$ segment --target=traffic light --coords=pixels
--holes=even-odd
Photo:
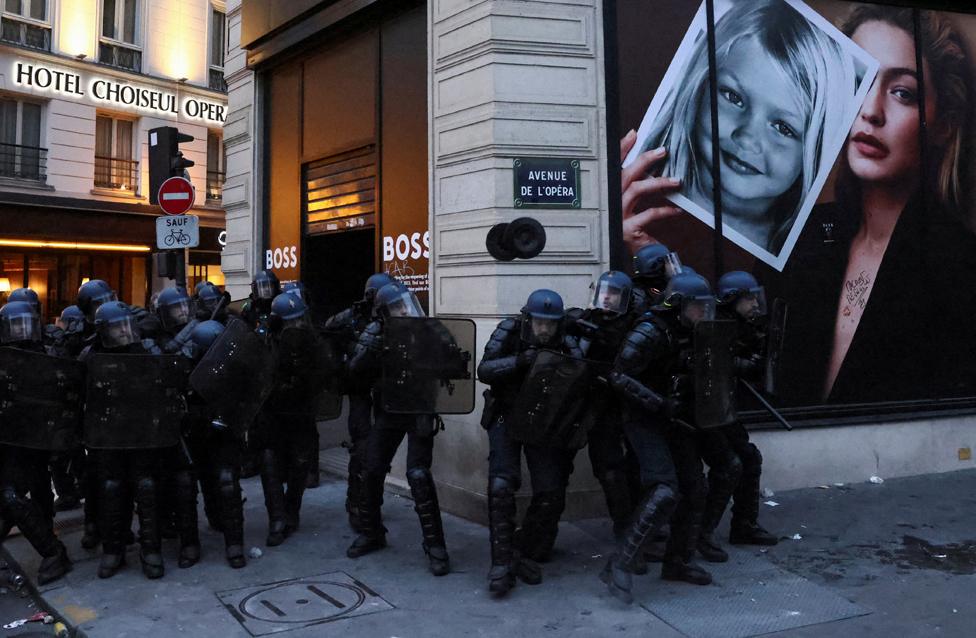
[[[180,132],[177,128],[168,126],[155,128],[149,131],[149,202],[154,205],[158,204],[158,191],[163,182],[170,177],[179,176],[186,176],[186,168],[193,166],[194,162],[185,158],[179,148],[180,143],[193,141],[194,137]]]

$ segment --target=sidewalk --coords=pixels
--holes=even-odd
[[[428,574],[411,501],[388,493],[384,510],[391,548],[354,561],[346,558],[345,549],[352,540],[343,506],[344,484],[326,479],[319,489],[307,491],[301,530],[277,549],[263,547],[266,523],[258,480],[246,480],[246,542],[265,553],[242,570],[231,570],[223,560],[222,538],[208,529],[202,532],[204,559],[190,570],[177,569],[175,541],[166,541],[167,574],[162,580],[148,581],[142,576],[135,547],[129,548],[128,567],[108,581],[96,578],[97,555],[80,549],[80,527],[69,526],[61,532],[76,566],[64,580],[39,589],[44,601],[87,636],[252,636],[281,634],[282,638],[341,635],[387,638],[479,636],[604,636],[613,635],[730,637],[769,634],[780,636],[971,636],[976,577],[976,530],[972,530],[975,471],[781,493],[769,498],[780,505],[763,507],[763,524],[784,536],[801,535],[801,540],[785,540],[769,551],[733,549],[731,563],[714,566],[715,585],[704,587],[661,582],[654,564],[650,575],[636,578],[635,604],[627,608],[608,595],[597,576],[611,549],[607,519],[562,523],[556,556],[545,568],[545,582],[536,588],[521,584],[504,600],[493,600],[485,590],[489,539],[485,527],[448,515],[444,521],[454,572],[440,579]],[[21,537],[8,540],[5,547],[30,578],[36,574],[38,558]]]

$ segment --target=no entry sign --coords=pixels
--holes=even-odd
[[[163,212],[169,215],[180,215],[192,208],[195,198],[195,192],[191,182],[187,179],[182,177],[170,177],[161,184],[158,195],[158,202]]]

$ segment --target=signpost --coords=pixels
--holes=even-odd
[[[179,176],[167,178],[160,186],[158,192],[158,205],[167,216],[157,218],[156,225],[157,248],[172,251],[172,261],[176,262],[173,275],[179,288],[187,289],[186,274],[187,249],[199,246],[199,221],[197,216],[183,214],[192,208],[195,200],[195,189],[188,178]]]
[[[199,217],[191,215],[176,215],[172,216],[158,217],[156,221],[156,243],[158,248],[166,250],[170,249],[193,248],[199,246]]]

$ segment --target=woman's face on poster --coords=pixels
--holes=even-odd
[[[878,75],[850,132],[846,151],[848,163],[854,175],[862,181],[873,182],[904,183],[917,180],[920,166],[918,99],[919,95],[914,44],[912,35],[897,27],[883,22],[873,21],[860,25],[852,35],[852,39],[880,63]],[[934,121],[934,92],[930,84],[926,82],[929,123]]]
[[[718,99],[719,139],[723,196],[730,214],[764,214],[775,199],[789,190],[801,175],[803,159],[804,110],[796,100],[797,91],[791,81],[755,38],[750,37],[733,45],[718,70]],[[702,159],[701,168],[706,176],[711,169],[712,156],[710,112],[706,88],[698,111],[695,141],[697,154]]]

